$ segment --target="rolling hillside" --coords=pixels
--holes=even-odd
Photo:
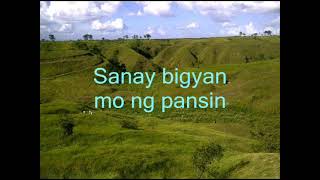
[[[269,37],[236,37],[196,39],[102,41],[40,42],[40,177],[45,178],[199,178],[192,162],[192,156],[197,147],[212,141],[221,145],[224,149],[224,157],[217,163],[210,165],[202,178],[279,178],[280,173],[280,36]],[[161,75],[158,74],[151,89],[146,89],[144,85],[96,85],[93,80],[93,70],[97,67],[105,67],[112,55],[116,55],[120,62],[125,64],[128,71],[157,71],[161,67],[173,68],[178,66],[181,71],[225,71],[228,76],[229,83],[225,85],[201,85],[196,89],[182,89],[175,85],[163,85],[160,81]],[[172,109],[165,113],[160,112],[159,104],[160,97],[166,95],[175,96],[179,95],[184,96],[188,95],[201,96],[210,92],[224,95],[228,103],[227,109],[221,110],[181,109]],[[118,110],[114,109],[94,110],[94,99],[96,95],[114,96],[121,95],[128,101],[132,95],[148,96],[152,94],[155,98],[157,108],[151,113],[146,113],[141,109],[132,110],[129,103],[125,108]],[[75,122],[74,133],[71,137],[62,137],[59,122],[61,112],[65,113]],[[138,129],[123,128],[122,121],[136,122]],[[92,115],[81,113],[88,110],[93,111]],[[98,48],[101,54],[94,52],[94,47]]]
[[[163,50],[154,60],[155,63],[162,66],[171,67],[179,66],[177,67],[203,67],[210,66],[218,64],[236,64],[245,63],[264,60],[268,60],[280,57],[280,37],[266,38],[261,38],[263,37],[255,38],[229,37],[231,38],[215,38],[211,39],[189,40],[184,40],[177,43]]]

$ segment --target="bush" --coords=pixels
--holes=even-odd
[[[138,39],[130,41],[129,46],[131,49],[137,49],[143,45],[143,42],[141,40]]]
[[[127,160],[129,161],[116,169],[118,175],[114,178],[117,179],[148,179],[153,176],[152,175],[156,173],[159,174],[160,178],[166,179],[171,176],[174,172],[173,173],[172,168],[175,164],[174,160],[170,158],[165,155],[161,156],[155,157],[151,159],[147,159],[142,157],[135,160]]]
[[[122,120],[120,123],[122,128],[133,129],[138,129],[138,125],[136,121],[132,120]]]
[[[119,52],[118,50],[114,52],[112,56],[108,59],[107,58],[108,64],[106,66],[106,70],[109,72],[117,72],[119,73],[128,71],[126,69],[126,68],[125,64],[120,64],[118,57]]]
[[[213,161],[217,161],[220,160],[223,156],[223,149],[219,144],[213,143],[212,142],[210,143],[197,148],[195,152],[194,151],[192,159],[193,163],[199,174],[199,178],[201,178],[201,177],[206,170],[209,164],[210,165]]]
[[[257,151],[261,151],[275,153],[280,152],[280,124],[278,120],[274,119],[264,119],[254,123],[253,127],[250,132],[252,137],[256,138],[256,139],[260,140],[261,144],[258,145],[253,148]]]
[[[85,42],[77,41],[73,43],[74,46],[79,49],[84,50],[89,50],[89,47],[88,46]]]
[[[59,124],[63,131],[63,135],[65,136],[69,136],[73,134],[73,129],[75,125],[73,121],[70,117],[70,116],[65,115],[67,114],[64,114],[60,115],[60,117]]]
[[[247,165],[250,161],[244,160],[240,160],[240,161],[235,163],[230,166],[226,167],[222,167],[217,165],[212,166],[208,168],[208,178],[221,179],[227,179],[231,174],[233,172]]]
[[[262,53],[258,55],[258,59],[263,60],[265,60],[265,55]]]

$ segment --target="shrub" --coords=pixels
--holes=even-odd
[[[65,114],[67,114],[71,112],[67,109],[61,108],[59,108],[55,110],[54,114],[64,114],[62,115],[60,116],[67,116]]]
[[[258,59],[263,60],[265,60],[265,55],[262,53],[258,55]]]
[[[142,44],[142,41],[141,41],[137,39],[135,40],[130,41],[129,46],[131,49],[137,49],[142,46],[143,42]]]
[[[215,165],[208,168],[208,178],[221,179],[227,179],[231,174],[233,172],[236,170],[241,168],[247,165],[250,161],[244,160],[240,160],[240,161],[233,164],[231,166],[223,167]]]
[[[138,60],[133,68],[134,73],[135,72],[144,71],[144,67],[148,66],[147,65],[147,62],[143,60],[139,60],[139,62]]]
[[[77,41],[73,43],[74,46],[79,49],[84,50],[89,50],[89,47],[88,46],[85,42]]]
[[[73,129],[75,125],[73,121],[70,117],[71,116],[69,116],[65,114],[61,114],[60,117],[59,124],[63,131],[63,135],[65,136],[69,136],[73,134]]]
[[[94,54],[102,56],[100,55],[102,55],[101,51],[102,50],[98,48],[97,45],[94,45],[90,50],[90,52]]]
[[[122,128],[133,129],[138,129],[138,125],[136,121],[132,120],[122,120],[120,123]]]
[[[164,155],[163,156],[155,157],[151,159],[139,158],[136,160],[129,160],[129,162],[124,164],[118,168],[116,170],[118,175],[114,178],[119,179],[148,179],[153,176],[151,175],[156,173],[159,174],[160,178],[162,178],[166,179],[171,176],[175,172],[173,172],[172,168],[175,164],[174,160]]]
[[[199,178],[201,178],[201,177],[206,170],[208,166],[209,165],[214,161],[220,160],[223,156],[223,149],[219,144],[213,143],[212,142],[210,143],[197,148],[195,152],[194,151],[192,159],[193,163],[199,174]]]
[[[118,57],[119,52],[118,50],[114,52],[112,56],[108,59],[107,58],[108,64],[106,66],[106,70],[109,72],[116,72],[120,73],[122,72],[126,72],[126,68],[125,64],[120,64]]]
[[[253,125],[253,127],[250,132],[252,137],[256,138],[256,139],[260,140],[261,144],[258,145],[253,148],[257,151],[262,151],[275,153],[276,152],[280,152],[280,124],[278,120],[274,119],[264,119],[257,122]]]

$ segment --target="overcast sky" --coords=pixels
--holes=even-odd
[[[100,39],[103,37],[107,39],[113,39],[128,35],[131,37],[134,34],[142,35],[147,33],[151,34],[152,38],[171,38],[194,37],[213,37],[238,35],[240,31],[250,35],[254,33],[261,33],[266,30],[270,30],[275,34],[280,34],[280,1],[264,1],[255,2],[246,1],[242,2],[238,1],[233,2],[231,1],[203,1],[191,2],[193,1],[178,2],[170,1],[148,2],[132,2],[101,1],[97,2],[91,1],[82,1],[74,2],[62,1],[58,2],[40,1],[40,38],[48,39],[49,33],[54,34],[57,40],[82,39],[82,36],[87,33],[92,34],[94,39]]]

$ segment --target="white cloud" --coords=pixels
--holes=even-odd
[[[257,33],[258,31],[254,26],[252,22],[248,22],[250,23],[247,25],[245,25],[245,33],[248,35],[250,35],[254,33]]]
[[[222,27],[236,27],[237,25],[233,23],[228,22],[224,22],[220,25],[222,25]]]
[[[146,32],[145,33],[145,34],[158,35],[162,36],[166,35],[165,29],[164,31],[161,27],[155,28],[157,27],[148,27]]]
[[[221,23],[222,29],[220,30],[220,34],[225,35],[233,35],[231,36],[237,35],[241,32],[245,33],[247,35],[251,35],[255,33],[262,33],[267,30],[271,30],[272,32],[272,34],[280,34],[280,27],[267,26],[263,28],[257,28],[252,21],[247,24],[243,25],[239,25],[229,22],[223,22],[225,23]]]
[[[177,4],[185,9],[190,10],[194,9],[193,8],[193,3],[195,2],[189,1],[176,1]]]
[[[267,27],[266,27],[262,30],[265,31],[269,30],[273,31],[275,29],[273,27],[269,26]]]
[[[137,12],[137,16],[142,16],[142,12],[140,10]]]
[[[281,25],[280,24],[280,16],[279,16],[270,22],[273,24]]]
[[[221,25],[223,28],[220,32],[221,34],[228,35],[239,35],[240,31],[246,34],[247,35],[251,35],[259,32],[256,28],[252,22],[250,22],[246,25],[239,26],[239,25],[229,22],[223,22],[225,23],[221,23]]]
[[[240,26],[237,25],[233,23],[229,22],[223,22],[222,24],[221,22],[222,29],[220,31],[221,34],[226,35],[230,35],[235,36],[233,35],[238,35],[241,30]]]
[[[47,2],[43,1],[40,1],[40,15],[45,14],[48,8],[48,6]]]
[[[72,32],[73,28],[73,24],[79,22],[86,22],[90,20],[97,19],[104,16],[109,16],[117,11],[117,10],[122,3],[114,1],[110,2],[101,2],[79,1],[52,1],[50,2],[40,1],[40,33],[50,33],[54,32],[63,33],[67,33]]]
[[[44,25],[45,24],[49,24],[50,20],[48,15],[47,14],[48,6],[48,2],[40,1],[40,24]]]
[[[127,14],[129,16],[156,16],[165,17],[172,16],[179,11],[175,12],[176,8],[183,8],[185,13],[191,12],[196,15],[202,15],[207,16],[217,22],[220,27],[220,32],[224,35],[239,35],[240,31],[249,35],[258,32],[263,33],[264,29],[271,30],[275,35],[280,33],[280,1],[257,2],[253,1],[191,1],[157,1],[153,2],[147,1],[141,1],[136,4],[138,4],[138,8]],[[87,33],[90,28],[94,30],[99,30],[98,34],[107,33],[113,35],[124,32],[120,30],[127,29],[123,19],[111,16],[118,11],[122,4],[126,4],[128,2],[104,1],[77,1],[73,2],[69,1],[40,1],[40,33],[47,37],[47,33],[62,34],[74,31],[78,34]],[[157,25],[144,29],[155,37],[167,35],[173,36],[177,32],[171,32],[171,27],[166,24]],[[269,19],[264,22],[256,22],[256,18],[252,19],[252,22],[241,23],[234,17],[242,16],[240,19],[244,20],[242,15],[248,14],[251,18],[260,13],[264,17]],[[176,29],[193,29],[190,31],[197,31],[200,21],[195,20],[187,21],[180,27],[176,27]],[[215,34],[219,35],[219,29]],[[216,31],[215,27],[212,31]],[[131,32],[133,34],[138,32]]]
[[[51,21],[58,22],[74,21],[78,21],[86,19],[96,14],[98,14],[98,10],[99,11],[94,2],[87,2],[83,1],[77,2],[57,1],[52,1],[54,2],[50,2],[50,4],[40,15]]]
[[[171,11],[171,6],[172,2],[170,1],[153,1],[155,2],[147,1],[149,2],[143,1],[145,2],[137,2],[137,3],[142,5],[143,7],[143,13],[158,16],[171,16],[174,14]]]
[[[230,35],[235,36],[233,35],[238,35],[241,30],[239,26],[230,26],[232,27],[228,27],[224,29],[220,30],[220,33],[224,35]]]
[[[209,16],[214,20],[218,22],[223,22],[230,21],[232,17],[233,17],[240,13],[279,13],[280,11],[280,2],[278,1],[267,1],[265,2],[247,1],[197,1],[199,2],[191,1],[185,2],[181,1],[182,2],[176,2],[178,6],[188,10],[193,10],[203,15],[207,15]]]
[[[67,33],[68,31],[68,33],[71,32],[72,32],[72,24],[62,24],[60,28],[59,27],[58,32],[63,32]]]
[[[225,2],[213,1],[211,2],[204,1],[200,2],[196,2],[194,3],[195,9],[199,11],[201,15],[206,15],[210,16],[213,20],[220,22],[224,22],[229,20],[233,15],[233,10],[234,12],[235,8],[233,5],[233,2],[229,1]]]
[[[102,2],[104,3],[101,5],[101,10],[106,13],[108,14],[112,14],[115,13],[121,4],[121,2],[117,1],[110,1],[106,2]]]
[[[40,33],[50,33],[51,31],[51,29],[46,25],[40,25]]]
[[[42,20],[43,24],[48,21],[51,22],[60,23],[60,24],[80,21],[84,21],[94,19],[103,16],[108,16],[116,12],[119,7],[121,3],[116,1],[110,2],[101,2],[79,1],[51,1],[50,3],[41,1],[40,4],[40,24]]]
[[[98,20],[93,21],[91,24],[91,28],[95,30],[101,30],[112,31],[123,30],[125,27],[125,25],[122,19],[120,18],[115,19],[114,21],[110,21],[110,20],[104,23],[103,23]]]
[[[239,2],[235,3],[236,6],[240,6],[238,7],[244,12],[256,12],[260,13],[275,12],[279,12],[280,10],[280,1],[246,1],[244,2]]]
[[[142,16],[143,15],[141,11],[140,10],[136,13],[132,12],[128,13],[129,16]]]
[[[158,29],[157,33],[162,36],[166,35],[166,33],[162,28],[158,28]]]
[[[131,12],[127,14],[129,15],[127,16],[135,16],[137,14],[133,12]]]
[[[274,27],[279,27],[280,25],[280,16],[278,16],[278,17],[274,19],[269,23],[266,25]]]
[[[183,30],[190,29],[195,29],[199,28],[199,24],[196,22],[192,22],[186,25],[181,27],[177,27],[177,29]]]
[[[264,30],[262,31],[271,30],[273,34],[280,34],[280,16],[278,16],[278,17],[272,20],[270,20],[272,21],[266,24]]]
[[[189,24],[186,26],[186,29],[192,29],[199,28],[199,24],[195,22],[193,22]]]
[[[40,25],[40,32],[41,34],[46,33],[44,34],[49,33],[73,33],[73,28],[72,24],[54,24],[50,25]]]
[[[201,13],[199,14],[210,16],[214,20],[218,22],[226,22],[232,20],[230,19],[240,13],[280,13],[280,1],[264,1],[260,2],[252,1],[176,1],[175,3],[179,6],[183,8],[188,10],[192,10]],[[170,1],[159,1],[157,2],[136,2],[139,4],[143,5],[143,11],[141,13],[159,16],[172,16],[171,7],[173,3]],[[133,14],[135,13],[130,13],[130,15],[136,15],[139,13]]]
[[[154,28],[150,27],[148,27],[146,32],[144,33],[149,34],[153,34],[155,32]]]

